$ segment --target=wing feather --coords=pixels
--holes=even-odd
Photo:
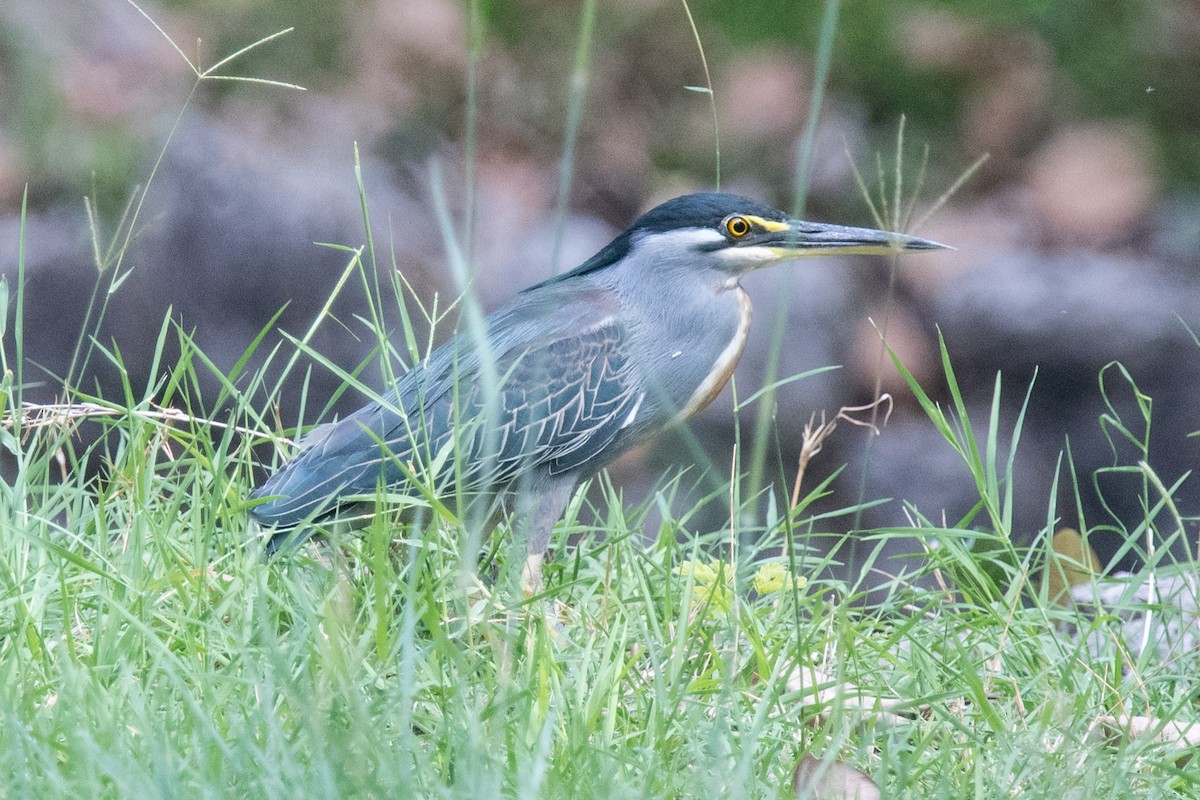
[[[519,297],[516,303],[488,318],[487,340],[495,369],[485,370],[483,356],[462,333],[404,376],[386,396],[333,424],[316,429],[303,443],[301,452],[253,492],[252,498],[269,498],[251,511],[263,523],[287,526],[330,512],[347,496],[370,494],[381,484],[398,491],[407,484],[407,472],[420,474],[449,442],[457,441],[459,465],[456,475],[434,476],[439,481],[456,479],[467,492],[497,488],[534,469],[559,474],[604,462],[617,435],[632,422],[645,391],[629,357],[629,333],[616,317],[615,298],[602,289],[581,292],[574,290]]]

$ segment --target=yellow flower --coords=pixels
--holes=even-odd
[[[753,583],[755,590],[758,594],[763,595],[783,590],[787,585],[787,580],[789,573],[786,565],[778,562],[767,562],[760,567],[754,576]],[[803,588],[808,580],[803,576],[796,576],[793,580],[794,587],[798,589]]]
[[[684,561],[673,571],[676,575],[691,576],[697,585],[710,585],[716,582],[722,570],[728,575],[729,570],[720,561],[714,560],[710,562],[694,561]]]
[[[732,607],[734,592],[733,569],[730,564],[718,560],[708,561],[684,561],[673,570],[674,574],[692,578],[692,603],[694,608],[707,606],[709,615],[726,611]],[[793,577],[789,586],[789,572],[786,564],[777,561],[761,564],[753,579],[754,590],[760,595],[778,592],[793,586],[797,589],[803,588],[808,582],[804,576]]]
[[[732,597],[732,571],[729,565],[717,560],[709,562],[693,561],[683,561],[673,572],[678,575],[690,576],[693,581],[692,607],[708,606],[709,613],[726,611],[731,607]]]

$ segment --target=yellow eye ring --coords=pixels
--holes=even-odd
[[[752,227],[749,221],[744,217],[735,215],[728,218],[725,223],[726,229],[731,236],[735,238],[741,238],[747,235],[751,231]]]

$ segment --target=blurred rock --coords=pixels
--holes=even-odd
[[[478,166],[478,211],[475,291],[485,309],[492,310],[509,301],[521,289],[573,268],[593,255],[620,232],[593,217],[576,213],[567,214],[560,232],[554,218],[556,185],[549,180],[553,172],[540,164],[492,157]]]
[[[1147,131],[1128,123],[1075,123],[1061,128],[1034,156],[1027,177],[1034,207],[1045,224],[1045,235],[1054,243],[1100,249],[1130,240],[1139,223],[1143,222],[1157,196],[1158,189],[1152,166],[1154,145]]]
[[[735,57],[726,65],[717,88],[718,108],[722,133],[746,144],[789,138],[801,125],[807,106],[810,89],[805,72],[790,53],[765,51]]]
[[[848,98],[828,98],[822,110],[816,131],[810,160],[809,201],[832,200],[851,203],[855,207],[861,207],[861,193],[853,171],[854,159],[859,159],[871,150],[868,140],[868,109],[860,103]],[[799,165],[801,149],[804,143],[802,131],[798,130],[792,148],[792,161]],[[860,171],[867,169],[861,161],[856,165]]]
[[[1052,77],[1048,54],[1043,46],[1030,48],[1040,54],[1040,58],[1001,64],[984,79],[980,79],[979,85],[967,101],[963,123],[966,153],[986,153],[991,156],[993,169],[1025,153],[1046,125],[1052,103],[1051,87]]]
[[[906,402],[912,394],[889,354],[889,348],[922,386],[927,386],[936,380],[941,371],[940,362],[925,327],[916,317],[913,309],[909,305],[893,303],[891,307],[876,306],[867,310],[854,326],[854,337],[848,365],[853,380],[858,384],[858,396],[873,396],[877,391],[889,394],[898,402]]]
[[[974,200],[950,204],[942,208],[917,231],[919,235],[952,245],[955,249],[930,252],[904,262],[904,267],[898,273],[898,282],[920,302],[935,302],[947,288],[976,267],[981,260],[1003,259],[1006,253],[1028,249],[1037,239],[1036,223],[1027,198],[1028,192],[998,191]]]
[[[371,9],[358,17],[363,23],[357,34],[363,38],[355,40],[363,45],[356,54],[360,58],[400,59],[406,62],[419,64],[425,69],[459,72],[466,66],[467,22],[463,5],[450,0],[373,0]],[[394,65],[381,74],[391,78],[397,71]]]
[[[1045,127],[1053,104],[1053,58],[1049,47],[1031,29],[968,18],[949,10],[917,7],[902,16],[900,28],[900,48],[909,64],[925,71],[950,75],[970,83],[962,118],[965,153],[988,153],[991,157],[990,171],[996,177],[1008,175]]]
[[[1153,221],[1147,243],[1147,254],[1171,264],[1190,274],[1195,268],[1197,255],[1200,251],[1200,193],[1174,195],[1166,199],[1153,213]]]
[[[0,213],[17,213],[26,183],[30,188],[30,209],[65,196],[77,202],[85,190],[108,201],[124,191],[143,138],[148,136],[163,108],[176,104],[172,98],[185,96],[193,76],[187,66],[131,4],[92,0],[69,3],[35,0],[8,0],[0,5],[0,165]]]
[[[898,28],[900,49],[909,63],[922,69],[955,72],[972,70],[978,66],[980,54],[986,43],[987,29],[985,25],[945,9],[926,7],[914,7],[906,12],[900,19]]]
[[[1105,625],[1086,634],[1088,649],[1096,659],[1121,658],[1120,653],[1132,653],[1138,658],[1147,646],[1155,649],[1159,659],[1165,662],[1193,659],[1200,648],[1200,577],[1188,571],[1176,574],[1164,574],[1160,568],[1154,575],[1118,573],[1096,584],[1088,583],[1073,587],[1070,592],[1071,603],[1091,618],[1100,616],[1119,621],[1119,625]],[[1117,643],[1113,638],[1115,628]]]
[[[0,209],[19,209],[24,191],[29,170],[20,148],[0,132]]]
[[[1130,465],[1144,457],[1120,437],[1106,438],[1100,427],[1100,416],[1117,412],[1138,436],[1144,427],[1131,390],[1113,369],[1106,374],[1107,403],[1096,376],[1114,359],[1127,367],[1140,391],[1153,399],[1153,432],[1149,461],[1169,486],[1200,462],[1200,442],[1188,435],[1199,427],[1192,387],[1200,384],[1200,353],[1184,324],[1200,330],[1200,290],[1193,277],[1161,263],[1133,257],[1080,252],[1050,254],[1027,250],[982,257],[975,268],[949,283],[927,312],[945,334],[961,387],[969,400],[987,407],[996,373],[1004,373],[1005,407],[1011,420],[1022,401],[1026,386],[1038,370],[1021,446],[1048,473],[1068,439],[1079,475],[1086,526],[1075,519],[1074,489],[1066,484],[1059,487],[1061,523],[1082,528],[1114,522],[1110,512],[1132,529],[1142,520],[1140,479],[1113,473],[1100,478],[1098,496],[1088,477],[1096,469],[1117,464]],[[1175,501],[1186,516],[1200,508],[1200,481],[1194,475],[1183,482]],[[1107,529],[1094,533],[1091,541],[1106,564],[1124,542],[1120,536]]]
[[[44,75],[56,89],[67,113],[84,121],[133,123],[150,118],[159,111],[169,93],[186,87],[192,75],[182,59],[130,3],[114,3],[103,0],[79,0],[69,3],[34,0],[6,0],[0,11],[6,33],[21,40],[23,46],[41,54],[50,68]],[[146,75],[156,76],[154,81],[146,81]]]
[[[267,141],[248,142],[242,132],[197,115],[185,119],[160,165],[146,206],[154,211],[142,220],[122,268],[134,273],[111,297],[98,341],[117,341],[134,387],[151,386],[150,363],[155,340],[167,309],[220,369],[228,370],[274,313],[287,305],[278,328],[301,336],[313,322],[349,261],[349,254],[316,245],[316,241],[359,243],[364,237],[349,153],[339,170],[332,160],[319,169],[297,154],[273,149]],[[46,381],[28,399],[48,399],[60,391],[53,376],[65,375],[79,331],[96,276],[82,204],[32,214],[26,223],[26,356],[39,367],[27,377]],[[311,343],[314,349],[349,369],[361,360],[369,347],[351,321],[363,302],[353,281],[333,305],[333,313],[346,327],[328,320]],[[403,240],[397,256],[413,283],[430,286],[433,282],[421,276],[424,258],[434,250],[422,225]],[[120,397],[120,375],[109,365],[93,361],[91,374],[77,383],[106,397]],[[15,271],[17,220],[9,218],[0,229],[0,272],[12,278]],[[373,196],[376,210],[403,219],[415,218],[406,197],[380,190]],[[328,398],[341,386],[341,379],[319,367],[313,372],[313,398]],[[300,393],[285,390],[284,421],[293,422]],[[218,383],[201,375],[202,388],[215,395]],[[259,358],[280,338],[274,333],[265,344]],[[241,156],[252,149],[252,162]]]
[[[819,757],[809,754],[800,761],[796,768],[793,779],[793,790],[797,800],[880,800],[882,794],[877,785],[867,774],[842,761],[825,756]]]

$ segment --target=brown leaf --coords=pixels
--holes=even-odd
[[[1063,528],[1054,534],[1051,553],[1043,577],[1047,597],[1052,602],[1059,603],[1064,602],[1071,587],[1087,582],[1094,575],[1100,571],[1100,561],[1095,552],[1076,530],[1071,528]]]

